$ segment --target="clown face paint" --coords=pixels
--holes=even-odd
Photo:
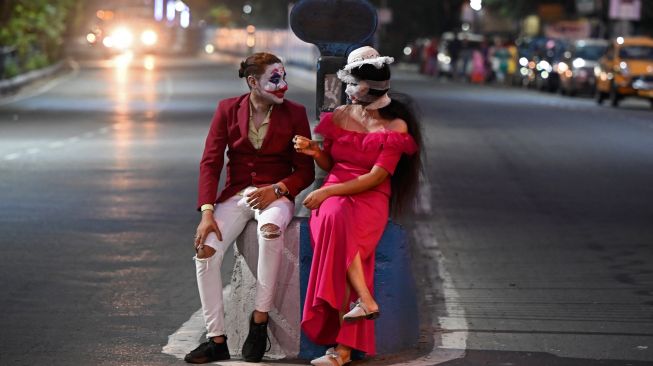
[[[259,77],[256,90],[262,98],[272,103],[277,104],[283,103],[285,92],[288,90],[288,86],[285,80],[286,74],[285,69],[281,63],[276,63],[267,66],[264,73]]]

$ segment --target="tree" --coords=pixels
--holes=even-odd
[[[404,0],[377,0],[371,1],[377,8],[385,4],[392,10],[393,20],[381,34],[380,40],[380,47],[383,53],[395,56],[401,55],[403,47],[417,38],[439,36],[444,32],[459,29],[460,25],[461,8],[465,0],[441,0],[437,1],[427,0],[413,0],[409,2]]]
[[[66,23],[71,9],[75,9],[75,0],[60,0],[54,3],[47,0],[33,0],[29,1],[11,0],[4,0],[0,5],[2,12],[0,16],[0,47],[13,50],[16,57],[4,62],[8,65],[9,72],[4,71],[7,77],[22,71],[43,67],[59,59],[62,54],[63,36],[67,28]]]

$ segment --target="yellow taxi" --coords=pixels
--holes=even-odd
[[[643,37],[618,37],[608,48],[607,52],[600,60],[594,71],[596,78],[596,98],[598,104],[602,104],[605,99],[609,98],[611,106],[616,107],[624,97],[635,96],[649,99],[653,109],[653,38]]]

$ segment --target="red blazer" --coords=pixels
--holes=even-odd
[[[291,200],[314,181],[315,173],[313,159],[306,155],[297,153],[293,147],[292,139],[296,134],[311,137],[310,129],[305,108],[299,104],[286,100],[280,105],[275,105],[270,116],[268,130],[260,150],[255,149],[248,138],[249,118],[249,93],[238,97],[222,100],[219,104],[212,120],[200,165],[198,207],[204,204],[224,201],[248,186],[264,186],[280,182],[287,186]],[[224,162],[224,154],[226,146],[228,157],[225,186],[216,200],[219,179]]]

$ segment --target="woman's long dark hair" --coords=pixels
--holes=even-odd
[[[408,95],[397,93],[390,93],[391,103],[386,107],[379,109],[380,115],[385,119],[393,120],[399,118],[406,122],[409,134],[413,137],[419,149],[415,154],[408,156],[403,154],[399,162],[391,179],[392,194],[391,199],[391,215],[395,220],[404,215],[412,213],[417,202],[417,197],[419,186],[419,180],[422,169],[422,155],[423,145],[421,129],[417,115],[417,110],[413,101]]]
[[[408,95],[400,93],[389,93],[392,102],[387,106],[378,110],[382,118],[389,120],[400,118],[406,122],[409,133],[418,145],[419,151],[411,156],[403,155],[400,160],[391,179],[392,194],[390,202],[391,206],[391,214],[394,220],[406,214],[410,214],[415,207],[419,185],[419,180],[422,169],[422,156],[423,145],[421,129],[418,116],[418,110],[413,100]],[[389,80],[391,76],[389,65],[385,65],[378,69],[374,66],[368,64],[351,70],[351,74],[359,79],[380,81]],[[378,90],[370,89],[369,95],[383,96],[388,90]]]

